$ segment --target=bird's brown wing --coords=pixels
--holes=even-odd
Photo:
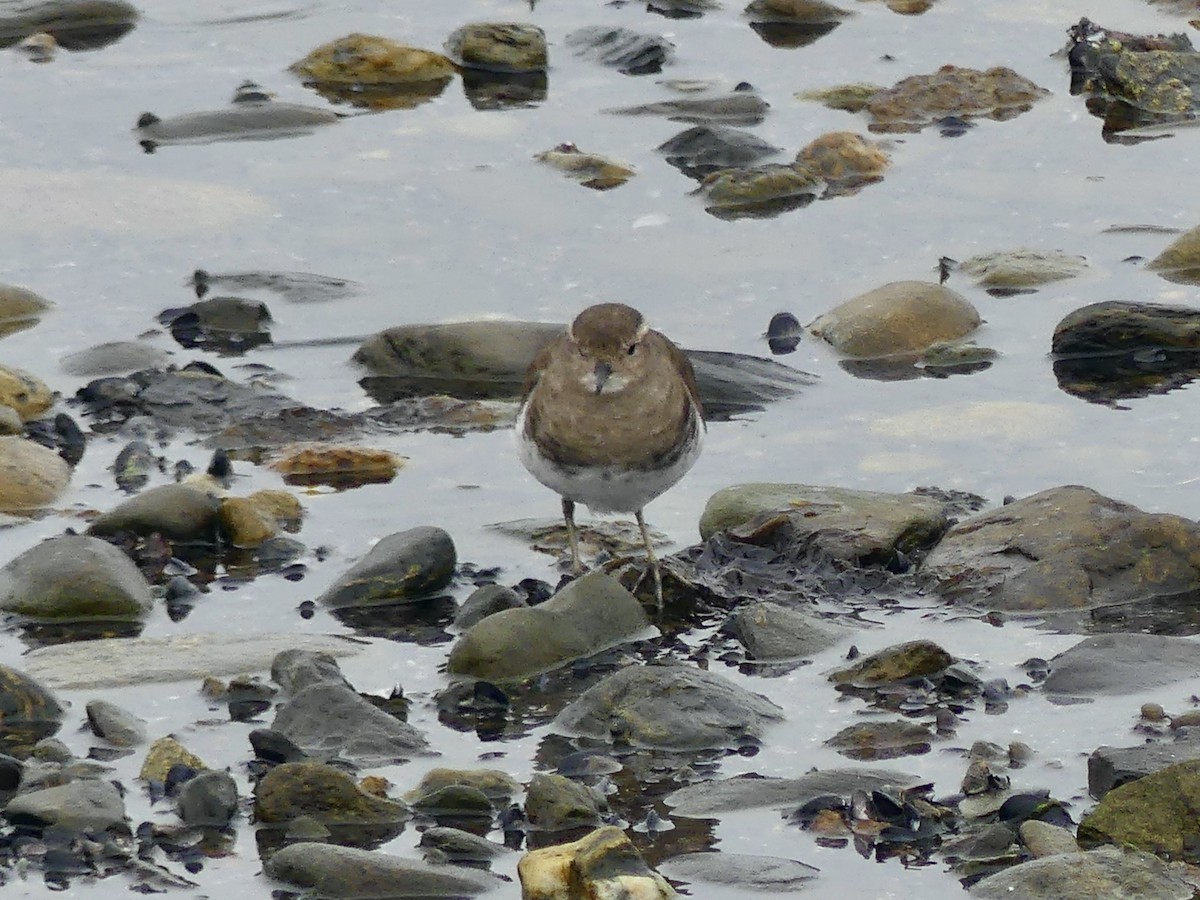
[[[663,339],[670,353],[673,364],[682,375],[688,392],[695,404],[702,420],[705,416],[704,410],[692,365],[686,354],[668,338],[664,336]]]
[[[557,339],[550,341],[537,353],[526,372],[522,386],[521,403],[525,402],[536,385],[548,363],[549,358],[555,347],[567,339],[565,335]]]

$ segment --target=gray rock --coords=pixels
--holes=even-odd
[[[1191,900],[1195,893],[1187,881],[1156,857],[1144,852],[1107,847],[1081,854],[1069,853],[1046,857],[1021,864],[982,879],[969,889],[969,895],[986,900],[1010,900],[1019,896],[1023,900],[1076,900],[1083,897],[1102,897],[1106,900]]]
[[[39,32],[51,31],[60,47],[71,50],[90,50],[108,45],[132,29],[140,17],[137,8],[124,0],[51,0],[51,2],[19,2],[7,4],[0,14],[0,30],[10,42]]]
[[[939,343],[961,339],[972,333],[981,324],[981,318],[971,303],[955,291],[937,284],[913,281],[890,283],[848,300],[819,317],[808,326],[810,331],[843,353],[856,358],[875,358],[919,353]]]
[[[456,554],[452,539],[444,530],[430,526],[422,526],[389,535],[381,539],[369,552],[322,593],[317,602],[336,609],[390,604],[422,599],[446,586],[454,575]]]
[[[1027,288],[1074,277],[1087,269],[1087,262],[1084,257],[1069,255],[1059,251],[1040,251],[1029,248],[974,256],[964,261],[959,266],[960,271],[977,279],[978,283],[989,288]]]
[[[661,36],[641,33],[622,27],[588,26],[574,31],[566,36],[566,45],[574,50],[576,55],[593,60],[616,69],[624,74],[635,75],[658,73],[674,56],[675,45]]]
[[[693,852],[671,857],[662,867],[662,871],[673,880],[739,887],[755,891],[776,892],[800,891],[819,874],[819,869],[795,860],[766,856],[720,852]]]
[[[461,636],[451,651],[447,666],[449,673],[498,682],[523,679],[630,639],[646,629],[649,623],[639,601],[613,577],[601,572],[593,572],[570,583],[548,601],[538,606],[505,610],[483,619]]]
[[[1177,763],[1200,759],[1200,735],[1193,729],[1183,729],[1184,734],[1171,743],[1147,743],[1125,748],[1101,746],[1088,757],[1088,787],[1090,796],[1099,800],[1112,789]]]
[[[145,368],[154,368],[166,366],[170,358],[166,352],[150,344],[139,341],[118,341],[100,344],[62,357],[61,366],[67,374],[78,377],[93,377],[128,373]]]
[[[1128,694],[1200,675],[1200,643],[1190,639],[1132,633],[1124,634],[1093,635],[1050,659],[1050,673],[1042,685],[1045,692],[1086,696]]]
[[[885,760],[907,755],[917,755],[930,752],[932,735],[928,728],[918,723],[901,720],[891,721],[864,721],[844,728],[828,739],[825,744],[836,749],[841,754],[855,760]]]
[[[759,738],[770,723],[783,719],[781,709],[763,696],[751,693],[715,673],[679,666],[631,666],[608,676],[590,688],[560,713],[552,725],[556,731],[610,741],[618,737],[638,746],[677,750],[715,749],[736,746],[744,738]]]
[[[518,23],[472,23],[457,29],[449,35],[444,46],[446,55],[456,63],[466,68],[501,73],[531,73],[544,71],[548,66],[546,38],[542,29],[536,26]]]
[[[770,601],[759,601],[739,609],[728,619],[728,627],[756,661],[792,660],[806,658],[834,645],[847,634],[848,630],[824,621],[817,617]]]
[[[184,823],[198,827],[226,827],[238,813],[239,801],[236,782],[227,771],[206,771],[198,774],[186,782],[180,790],[177,801],[178,814]]]
[[[1200,524],[1170,514],[1150,514],[1081,486],[1064,486],[1047,490],[967,519],[952,527],[921,564],[921,574],[944,598],[1002,610],[1038,611],[1088,608],[1143,599],[1200,588]]]
[[[859,659],[848,666],[831,672],[828,679],[837,684],[848,684],[857,687],[872,687],[936,675],[954,663],[954,658],[945,650],[934,642],[926,640],[915,640],[887,647]]]
[[[1106,301],[1087,305],[1071,312],[1058,323],[1053,333],[1051,349],[1054,354],[1090,354],[1140,351],[1150,347],[1194,351],[1200,343],[1200,312],[1193,307],[1126,301]]]
[[[533,776],[528,788],[525,805],[526,816],[531,825],[542,831],[556,831],[574,828],[600,825],[602,814],[607,811],[607,804],[602,795],[593,788],[560,775],[540,773]]]
[[[335,657],[327,652],[292,648],[278,653],[271,664],[271,677],[286,693],[295,694],[311,685],[321,683],[337,684],[349,688],[350,684],[342,673]]]
[[[118,747],[131,747],[143,744],[147,737],[145,721],[115,704],[101,699],[92,699],[86,705],[86,712],[89,724],[93,732],[99,737]]]
[[[266,864],[266,871],[272,877],[302,888],[311,889],[314,895],[332,900],[375,897],[412,898],[471,896],[491,890],[499,884],[499,879],[489,873],[463,867],[444,865],[435,866],[382,852],[369,851],[323,843],[302,842],[285,847],[274,854]]]
[[[136,122],[135,137],[146,146],[200,144],[231,140],[260,139],[306,134],[319,127],[339,122],[339,115],[332,110],[301,104],[273,101],[240,100],[226,108],[189,113],[161,118],[151,113],[143,113]]]
[[[665,155],[667,162],[690,176],[701,178],[722,169],[740,167],[754,164],[768,156],[781,152],[781,148],[772,145],[752,133],[723,126],[696,125],[683,131],[657,147],[657,152]]]
[[[701,124],[721,124],[735,126],[748,126],[760,124],[771,106],[757,94],[750,85],[743,83],[731,93],[712,97],[677,99],[627,107],[603,110],[607,113],[639,116],[646,115],[663,116],[673,121]]]
[[[1057,854],[1081,852],[1074,835],[1069,829],[1035,819],[1030,819],[1020,823],[1019,832],[1021,842],[1036,859]]]
[[[468,596],[456,613],[455,624],[460,629],[467,630],[484,618],[500,611],[524,607],[528,605],[522,596],[511,588],[497,584],[487,584],[478,588]]]
[[[32,326],[39,320],[42,313],[51,308],[53,304],[34,292],[22,287],[4,284],[0,284],[0,338]]]
[[[111,510],[98,516],[88,528],[88,534],[109,536],[124,532],[145,536],[157,532],[172,542],[214,544],[217,538],[219,499],[200,487],[190,483],[180,483],[153,487],[119,504]]]
[[[17,795],[4,809],[4,816],[13,824],[31,824],[41,827],[54,825],[65,829],[78,830],[91,829],[98,833],[108,829],[127,832],[128,828],[123,798],[117,787],[108,781],[94,780],[81,780]]]
[[[427,851],[433,851],[440,859],[455,863],[481,863],[512,852],[509,848],[503,845],[463,830],[442,826],[435,826],[425,829],[421,834],[419,846]]]
[[[897,552],[907,555],[929,549],[946,530],[949,524],[944,504],[932,498],[913,494],[895,494],[788,483],[748,483],[724,488],[709,498],[700,521],[701,538],[706,540],[716,532],[744,527],[752,529],[757,518],[785,514],[798,539],[811,534],[819,548],[837,559],[869,564],[885,563],[893,559]]]
[[[271,728],[287,737],[310,756],[319,759],[340,758],[366,767],[403,761],[430,753],[426,739],[416,728],[391,716],[374,706],[347,687],[337,684],[321,682],[305,687],[278,709]]]
[[[26,551],[0,569],[0,609],[40,619],[66,621],[108,619],[121,621],[140,620],[152,610],[153,600],[150,586],[135,564],[119,549],[98,538],[76,535],[64,535],[49,539]]]
[[[894,770],[864,768],[860,769],[832,769],[814,772],[795,778],[740,776],[690,785],[672,792],[665,799],[675,815],[697,818],[711,817],[722,812],[764,808],[783,808],[798,807],[819,796],[833,794],[847,798],[856,790],[870,791],[886,788],[901,788],[918,784],[919,778]]]

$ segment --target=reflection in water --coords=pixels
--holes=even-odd
[[[1053,368],[1060,389],[1069,394],[1092,403],[1117,407],[1117,401],[1168,393],[1186,386],[1200,375],[1200,351],[1147,348],[1112,353],[1067,356],[1054,359]]]
[[[530,107],[544,102],[548,95],[548,78],[545,72],[504,73],[474,69],[463,69],[462,76],[464,93],[473,108],[480,110],[498,110]]]
[[[793,49],[808,46],[834,30],[841,22],[803,23],[752,21],[749,26],[764,42],[773,47],[781,49]]]

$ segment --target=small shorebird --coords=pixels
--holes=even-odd
[[[654,578],[656,600],[662,608],[661,576],[643,515],[645,505],[674,485],[693,466],[701,451],[705,426],[691,363],[669,339],[648,327],[640,312],[624,304],[606,302],[581,311],[565,334],[540,351],[527,373],[516,431],[521,462],[539,482],[561,495],[574,572],[582,571],[574,519],[575,503],[583,503],[596,512],[633,512],[638,523]]]

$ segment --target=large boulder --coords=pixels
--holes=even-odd
[[[80,535],[64,535],[47,540],[26,551],[0,569],[0,609],[41,620],[74,621],[94,619],[139,620],[145,617],[153,607],[151,587],[134,563],[121,550],[98,538]]]

